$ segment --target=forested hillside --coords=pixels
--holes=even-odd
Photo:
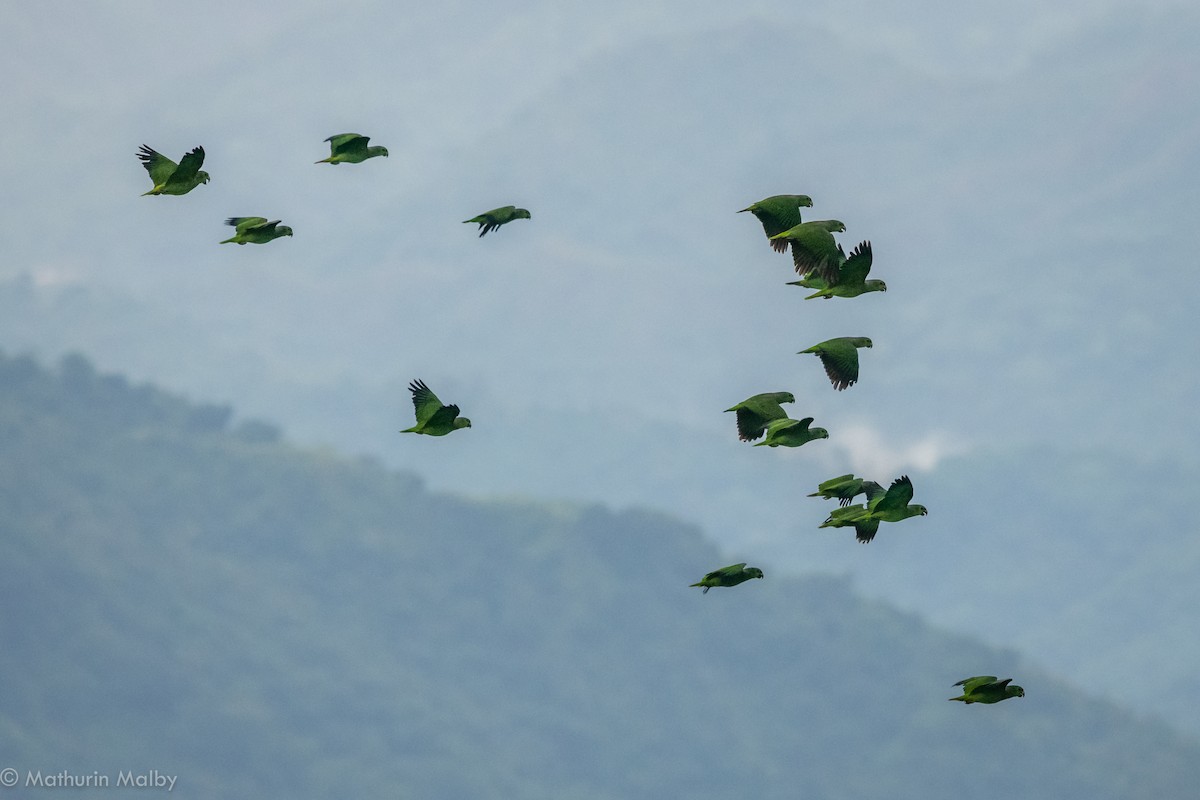
[[[1030,670],[1017,655],[936,630],[919,619],[858,597],[845,579],[820,575],[783,579],[751,551],[741,557],[765,569],[766,579],[703,594],[687,585],[724,562],[695,528],[647,511],[479,500],[428,491],[418,477],[331,453],[293,448],[267,423],[236,420],[228,407],[198,404],[94,370],[77,356],[50,372],[29,358],[0,357],[0,664],[0,756],[14,769],[90,773],[156,769],[179,776],[174,792],[182,797],[651,798],[710,795],[792,798],[1157,798],[1186,796],[1200,780],[1200,746],[1157,724],[1086,696],[1088,674],[1071,687]],[[947,703],[957,678],[992,671],[1017,678],[1029,694],[992,707]]]

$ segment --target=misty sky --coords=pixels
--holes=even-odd
[[[1019,447],[1069,454],[1090,449],[1195,477],[1198,335],[1195,308],[1200,109],[1195,93],[1200,15],[1190,2],[1085,2],[1052,4],[869,3],[435,4],[50,3],[0,6],[2,235],[1,280],[26,275],[44,290],[88,289],[81,306],[58,305],[46,328],[10,330],[0,347],[51,356],[79,348],[100,365],[282,423],[298,439],[380,456],[455,491],[658,505],[695,521],[720,542],[759,543],[849,571],[889,551],[881,542],[868,555],[828,541],[799,552],[781,526],[795,505],[768,510],[782,485],[792,491],[847,470],[932,477],[945,459]],[[850,301],[801,301],[788,260],[771,253],[756,222],[736,210],[773,193],[811,194],[811,218],[842,218],[846,247],[870,238],[889,293]],[[815,416],[832,439],[791,453],[739,447],[724,409],[756,392],[789,389],[800,399],[792,416]],[[140,198],[149,180],[133,154],[143,142],[173,158],[203,144],[212,181],[184,198]],[[410,412],[404,385],[419,376],[476,422],[472,431],[432,442],[394,435]],[[835,335],[870,335],[860,385],[839,394],[798,350]],[[218,247],[229,215],[280,217],[296,236],[264,247]],[[355,166],[312,165],[328,153],[325,136],[357,130],[390,149],[390,158]],[[460,220],[510,202],[534,214],[481,240]],[[933,520],[931,546],[957,550],[963,523]],[[763,479],[764,463],[792,472]]]
[[[1196,102],[1186,90],[1196,15],[1185,3],[1015,4],[986,9],[927,2],[886,11],[873,4],[621,4],[598,7],[354,4],[336,12],[323,4],[291,4],[285,12],[206,3],[166,11],[152,4],[46,5],[2,12],[6,69],[3,178],[12,191],[0,222],[8,248],[0,276],[31,275],[40,285],[108,288],[151,322],[108,325],[34,346],[88,348],[99,363],[284,422],[298,436],[369,450],[413,376],[530,428],[530,411],[642,426],[683,426],[681,436],[723,436],[728,423],[716,412],[757,391],[787,389],[806,395],[803,412],[842,430],[824,451],[822,469],[929,469],[946,456],[989,445],[1110,442],[1150,460],[1165,452],[1196,464],[1178,433],[1196,386],[1194,319],[1184,295],[1158,289],[1195,249],[1196,183],[1179,166],[1196,166]],[[810,216],[844,219],[846,246],[871,238],[889,295],[805,305],[789,286],[789,266],[767,250],[754,221],[731,212],[776,192],[806,192],[817,200]],[[213,182],[184,198],[139,198],[148,181],[132,154],[143,141],[173,157],[204,143]],[[873,336],[861,386],[838,395],[822,390],[817,369],[793,355],[818,340],[844,334]],[[329,133],[357,130],[390,147],[391,158],[352,168],[313,167]],[[267,248],[218,248],[224,217],[261,214],[293,226],[297,236]],[[533,209],[534,219],[477,242],[459,220],[510,201]],[[307,410],[279,408],[281,385],[297,396],[355,383],[367,401],[308,398]],[[358,431],[328,429],[339,408],[349,416],[379,415]],[[1158,266],[1155,280],[1138,280],[1134,263]]]

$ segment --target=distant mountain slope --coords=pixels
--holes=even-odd
[[[1181,797],[1200,779],[1200,745],[1025,668],[1014,655],[932,629],[917,618],[860,598],[838,577],[785,579],[761,560],[767,579],[705,595],[686,586],[721,559],[694,528],[645,512],[474,501],[429,491],[413,476],[281,443],[263,422],[229,427],[229,408],[195,404],[94,370],[76,357],[51,374],[29,359],[0,357],[0,597],[0,675],[6,764],[20,770],[160,770],[177,775],[182,796],[410,797],[644,798],[706,794],[767,797],[1080,798]],[[947,703],[955,678],[993,669],[1024,682],[1029,696],[986,709]]]
[[[1200,601],[1200,545],[1187,511],[1200,475],[1198,459],[1137,457],[1099,438],[1086,448],[1050,439],[1033,446],[983,446],[940,460],[934,468],[914,468],[915,439],[910,432],[847,446],[861,431],[829,423],[833,436],[822,449],[777,459],[736,442],[731,419],[719,411],[746,395],[726,395],[701,426],[555,407],[556,397],[515,414],[495,407],[507,401],[465,388],[454,393],[485,416],[466,441],[422,448],[392,434],[411,410],[402,380],[383,391],[349,376],[331,385],[328,377],[293,376],[253,354],[254,344],[95,288],[51,288],[20,280],[0,283],[0,336],[10,346],[25,348],[39,342],[42,356],[70,350],[82,338],[72,325],[87,329],[87,340],[105,364],[126,364],[139,376],[164,375],[163,382],[197,397],[213,394],[257,415],[279,413],[289,431],[303,441],[330,441],[330,427],[339,429],[338,449],[381,454],[389,463],[420,471],[433,487],[462,487],[472,494],[535,496],[653,507],[695,522],[725,551],[765,553],[788,572],[823,570],[849,575],[864,594],[887,600],[958,631],[973,631],[975,617],[1002,606],[1005,616],[981,635],[991,643],[1018,648],[1060,676],[1088,673],[1103,664],[1092,688],[1200,736],[1200,720],[1176,700],[1178,688],[1191,686],[1200,667],[1200,642],[1189,633],[1190,612]],[[931,515],[894,532],[886,531],[868,548],[852,546],[837,531],[816,529],[830,506],[804,496],[821,480],[851,468],[881,480],[909,470]],[[762,388],[794,388],[792,381]]]

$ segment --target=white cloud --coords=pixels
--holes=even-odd
[[[964,454],[970,449],[968,442],[945,431],[934,431],[915,438],[899,441],[889,436],[885,437],[879,430],[863,423],[839,424],[828,442],[830,450],[837,451],[838,457],[829,459],[848,466],[854,473],[869,476],[883,483],[881,476],[893,476],[909,472],[927,472],[933,470],[943,459]]]
[[[58,288],[84,283],[83,276],[84,270],[73,260],[54,263],[44,263],[34,266],[28,273],[34,285],[40,288]]]

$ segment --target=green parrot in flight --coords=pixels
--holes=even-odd
[[[507,223],[517,219],[530,219],[531,215],[528,210],[510,205],[490,210],[465,221],[463,223],[479,223],[479,238]]]
[[[825,428],[810,428],[814,417],[807,417],[799,420],[786,418],[773,420],[768,423],[765,431],[766,436],[762,442],[758,442],[753,446],[775,446],[798,447],[817,439],[829,439],[829,434]]]
[[[205,155],[203,147],[197,147],[183,156],[178,164],[144,144],[138,150],[137,156],[149,174],[154,185],[152,189],[142,195],[182,195],[188,193],[197,186],[210,180],[209,174],[201,169]]]
[[[794,266],[797,273],[804,277],[813,275],[830,282],[836,280],[844,255],[832,234],[847,230],[843,222],[836,220],[818,220],[799,224],[787,230],[770,237],[772,241],[783,241],[791,244]]]
[[[864,241],[853,250],[849,258],[842,259],[835,277],[831,279],[815,275],[810,275],[798,281],[789,282],[789,285],[795,285],[818,290],[813,294],[804,299],[842,297],[849,298],[876,291],[887,292],[887,284],[882,280],[866,278],[870,271],[873,259],[873,253],[870,241]],[[839,244],[839,253],[842,252]]]
[[[799,352],[798,354],[812,353],[818,356],[824,367],[827,375],[835,389],[841,391],[856,383],[859,376],[859,363],[858,348],[870,348],[874,346],[870,338],[864,337],[838,337],[817,344]]]
[[[724,567],[708,573],[699,582],[689,585],[693,587],[703,587],[703,594],[713,587],[732,587],[752,579],[763,579],[763,571],[756,567],[746,567],[746,562]]]
[[[726,410],[726,412],[736,412],[736,423],[740,441],[751,441],[762,436],[769,422],[778,419],[785,419],[787,416],[780,404],[796,402],[794,396],[788,392],[769,392],[755,395]]]
[[[775,195],[756,202],[736,213],[751,212],[762,224],[770,245],[776,252],[785,253],[788,247],[788,240],[772,238],[787,231],[802,223],[799,207],[812,207],[812,199],[805,195]]]
[[[467,418],[459,416],[460,408],[456,405],[444,405],[422,380],[418,379],[410,383],[409,388],[411,392],[416,418],[416,425],[399,432],[410,432],[435,436],[443,436],[457,429],[471,427],[471,421]]]
[[[958,681],[954,685],[963,687],[963,694],[957,697],[948,698],[952,701],[960,701],[966,704],[976,703],[993,704],[1012,697],[1025,697],[1025,690],[1020,685],[1010,685],[1011,679],[997,680],[996,676],[975,676]]]
[[[232,217],[225,220],[226,225],[234,226],[236,231],[234,236],[219,243],[235,243],[242,245],[249,243],[264,244],[284,236],[293,236],[293,231],[289,226],[279,225],[280,220],[269,221],[263,217]]]
[[[370,158],[381,156],[388,157],[388,150],[381,146],[367,146],[370,137],[355,133],[345,133],[332,136],[323,141],[330,142],[331,155],[314,163],[359,163]]]
[[[837,499],[842,507],[849,505],[854,497],[861,493],[869,494],[876,490],[882,492],[882,487],[876,482],[857,477],[852,474],[846,474],[824,481],[819,484],[817,491],[808,495],[810,497],[821,497],[827,499]]]

